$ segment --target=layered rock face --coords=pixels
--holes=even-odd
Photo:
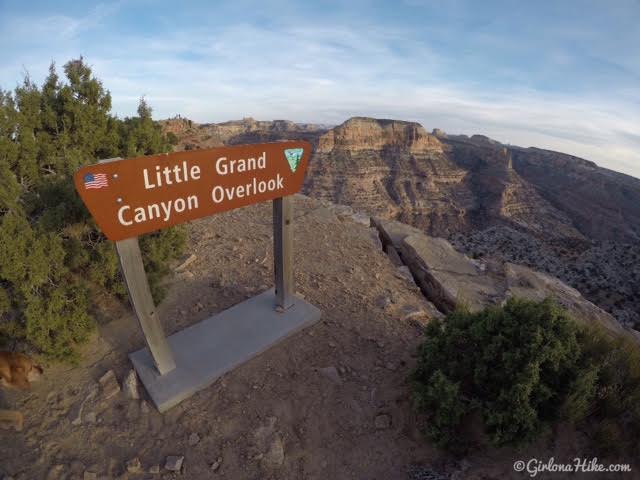
[[[466,172],[454,164],[447,156],[440,141],[416,123],[391,120],[379,120],[363,118],[354,118],[320,136],[310,167],[303,191],[313,196],[352,206],[358,210],[388,218],[396,218],[433,232],[444,232],[465,230],[471,227],[466,213],[473,205],[472,195],[466,184]]]
[[[468,254],[498,256],[509,262],[524,264],[559,277],[627,324],[640,326],[640,276],[632,266],[638,264],[637,253],[640,249],[640,180],[599,167],[588,161],[552,151],[504,145],[485,136],[449,135],[437,128],[430,135],[419,123],[355,117],[334,128],[281,121],[261,122],[250,119],[219,124],[193,125],[183,119],[176,125],[166,124],[165,128],[181,131],[179,149],[215,147],[219,145],[297,139],[309,140],[315,148],[302,191],[310,196],[353,207],[357,211],[409,224],[432,236],[447,238]],[[614,258],[602,256],[609,251]]]
[[[305,192],[311,195],[350,205],[367,212],[387,218],[394,219],[422,228],[429,234],[447,237],[455,233],[468,232],[498,224],[515,226],[537,234],[575,241],[584,240],[583,234],[574,226],[569,216],[538,192],[537,188],[525,180],[514,167],[512,150],[486,137],[478,135],[472,137],[450,136],[439,130],[430,135],[417,123],[356,117],[320,136],[305,185]]]
[[[310,195],[345,204],[385,219],[394,219],[414,226],[431,235],[455,240],[458,247],[469,253],[498,257],[509,262],[520,263],[559,277],[614,315],[622,324],[640,327],[640,277],[633,266],[638,263],[637,253],[640,249],[640,180],[597,167],[594,163],[557,152],[503,145],[485,136],[448,135],[437,129],[430,136],[416,123],[356,118],[348,121],[321,136],[308,173],[305,191]]]
[[[548,202],[565,213],[573,225],[589,238],[618,241],[640,240],[640,180],[630,176],[599,167],[592,162],[568,155],[534,148],[522,149],[516,147],[512,149],[514,167],[524,179],[535,187]]]
[[[457,166],[468,171],[468,185],[476,201],[473,209],[468,212],[476,230],[499,224],[514,226],[528,231],[534,234],[557,239],[584,239],[582,233],[574,227],[569,217],[561,210],[555,207],[540,194],[536,186],[526,181],[514,167],[512,150],[486,137],[475,135],[468,141],[453,136],[443,140],[449,148],[449,154]]]
[[[416,122],[355,117],[334,128],[311,124],[297,124],[286,120],[258,121],[251,118],[215,124],[197,124],[188,119],[177,118],[161,122],[165,132],[172,132],[180,138],[176,150],[292,139],[306,139],[315,146],[305,186],[306,193],[424,228],[428,233],[443,236],[501,225],[512,227],[540,236],[574,243],[585,240],[640,241],[640,180],[596,166],[593,162],[552,151],[503,145],[485,136],[448,135],[437,129],[431,134]]]
[[[442,145],[436,137],[427,133],[422,126],[417,123],[391,120],[378,120],[361,117],[354,117],[324,134],[320,137],[316,154],[323,153],[330,153],[336,150],[348,150],[352,152],[371,151],[378,151],[388,148],[395,148],[412,153],[423,154],[434,152],[442,153]]]
[[[172,119],[166,120],[160,122],[163,132],[167,133],[172,132],[178,137],[179,143],[174,149],[178,151],[202,148],[212,148],[227,145],[276,141],[284,139],[295,140],[307,140],[315,142],[319,136],[327,130],[325,126],[310,124],[297,124],[288,120],[257,121],[250,117],[240,120],[221,123],[199,124],[187,119],[177,117]]]

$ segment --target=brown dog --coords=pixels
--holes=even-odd
[[[12,388],[16,388],[25,390],[30,388],[30,382],[38,380],[43,373],[43,369],[27,356],[23,354],[15,352],[0,351],[0,384]]]
[[[8,387],[26,390],[30,388],[30,382],[38,380],[43,373],[43,369],[24,354],[12,352],[0,351],[0,385]],[[14,428],[17,432],[23,429],[24,418],[20,411],[0,409],[0,428]]]

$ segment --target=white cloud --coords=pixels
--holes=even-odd
[[[29,15],[12,17],[5,17],[5,21],[1,22],[2,28],[2,36],[12,44],[19,45],[23,42],[42,42],[46,45],[50,42],[70,41],[77,38],[81,34],[97,27],[102,24],[121,7],[122,1],[105,4],[101,3],[90,9],[86,15],[75,17],[62,14],[53,14],[42,16]]]
[[[581,93],[554,95],[522,87],[523,71],[505,66],[497,73],[522,86],[500,91],[485,91],[475,81],[454,82],[446,74],[462,60],[443,54],[410,31],[362,22],[354,25],[290,22],[289,26],[274,28],[246,23],[233,23],[218,29],[177,29],[157,34],[124,35],[114,31],[112,41],[92,42],[92,30],[106,22],[115,9],[102,7],[79,19],[67,17],[41,19],[33,28],[43,37],[57,26],[64,34],[43,42],[39,48],[14,54],[1,54],[0,86],[9,87],[20,77],[22,65],[44,76],[51,57],[61,63],[82,53],[93,66],[95,73],[112,93],[114,109],[120,116],[134,114],[140,95],[146,95],[158,118],[180,114],[201,122],[222,121],[250,116],[262,119],[283,118],[304,122],[340,123],[351,116],[362,115],[419,121],[428,129],[439,127],[451,133],[485,134],[504,142],[553,149],[584,157],[607,167],[640,177],[640,140],[636,134],[640,121],[640,88],[629,86],[619,91],[603,91],[597,96]],[[475,37],[482,45],[497,48],[498,38],[481,32]],[[565,51],[553,51],[553,64],[571,62]],[[505,45],[509,51],[518,51],[514,45]]]

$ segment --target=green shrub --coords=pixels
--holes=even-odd
[[[531,440],[559,420],[570,421],[586,431],[601,448],[601,452],[613,452],[616,446],[637,448],[637,443],[627,441],[640,435],[640,352],[636,343],[620,338],[614,338],[601,327],[580,328],[567,313],[550,300],[536,302],[511,298],[503,307],[492,307],[476,313],[458,310],[442,321],[434,321],[425,329],[426,339],[421,347],[418,364],[412,375],[416,408],[428,416],[427,435],[439,445],[452,449],[465,443],[463,425],[471,413],[479,412],[483,422],[483,430],[494,445],[515,444]]]
[[[420,410],[429,412],[437,409],[439,415],[433,416],[427,428],[429,434],[440,447],[452,446],[458,442],[457,431],[466,412],[465,405],[460,396],[460,384],[451,382],[440,370],[436,370],[429,379],[428,383],[417,383],[416,388],[416,394],[417,406]]]
[[[640,350],[636,342],[624,337],[613,337],[602,328],[593,327],[582,330],[580,340],[583,352],[581,358],[581,371],[597,371],[597,379],[589,410],[589,423],[586,427],[587,431],[594,439],[598,452],[613,454],[639,456],[640,448],[637,440],[640,436]]]
[[[183,252],[186,241],[186,231],[183,227],[179,226],[171,229],[164,230],[140,237],[140,243],[141,249],[145,252],[144,263],[154,300],[158,302],[163,298],[166,292],[162,284],[162,280],[170,271],[168,265],[170,261],[176,258],[176,252]]]
[[[168,132],[166,136],[167,138],[168,143],[173,146],[175,146],[179,143],[179,139],[178,138],[173,132]]]
[[[419,364],[413,375],[418,405],[424,404],[424,389],[418,386],[429,384],[434,373],[439,370],[453,385],[459,385],[460,401],[458,420],[477,407],[481,412],[487,434],[493,443],[498,445],[529,440],[539,433],[544,423],[559,416],[558,406],[566,394],[562,383],[573,378],[573,369],[579,355],[576,327],[565,312],[549,301],[538,303],[512,299],[503,307],[495,307],[476,313],[460,310],[448,316],[445,321],[433,321],[426,330],[427,339],[421,348]],[[430,403],[431,422],[442,423],[441,415],[445,415],[449,438],[461,435],[461,423],[451,422],[448,405],[443,412],[437,398]],[[439,443],[444,443],[439,436],[430,436]]]
[[[71,176],[79,167],[104,158],[137,156],[168,151],[170,146],[151,117],[151,109],[143,98],[140,102],[137,117],[120,119],[110,114],[111,97],[81,57],[64,65],[66,82],[60,81],[53,64],[42,87],[35,85],[28,77],[11,93],[0,90],[0,343],[15,345],[19,341],[53,359],[76,359],[78,345],[87,339],[95,323],[89,313],[93,296],[102,292],[124,298],[125,290],[121,280],[114,248],[97,229],[75,190]],[[156,302],[162,297],[161,280],[168,271],[167,263],[180,255],[184,245],[184,230],[175,228],[142,238],[141,247]]]

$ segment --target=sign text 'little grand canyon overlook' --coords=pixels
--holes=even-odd
[[[105,162],[81,168],[75,175],[76,189],[98,225],[110,240],[117,241],[232,209],[293,194],[301,189],[312,146],[307,142],[295,141],[236,146],[165,154]]]

